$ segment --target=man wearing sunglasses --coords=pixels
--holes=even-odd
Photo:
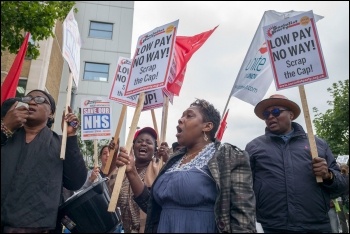
[[[328,213],[331,198],[335,198],[345,190],[347,185],[341,174],[331,150],[326,141],[316,137],[318,157],[312,159],[308,137],[302,126],[293,121],[300,115],[300,107],[294,102],[279,94],[275,94],[257,104],[254,111],[259,118],[265,121],[266,126],[264,135],[257,137],[247,144],[246,149],[250,156],[250,162],[253,176],[254,190],[256,197],[256,206],[257,222],[261,223],[265,232],[277,233],[292,232],[332,232],[329,220]],[[316,176],[321,176],[323,180],[322,184],[316,182]]]
[[[60,160],[61,143],[62,137],[50,129],[54,121],[53,118],[56,108],[55,102],[52,96],[43,90],[33,90],[20,100],[28,105],[18,105],[18,100],[8,109],[1,120],[1,233],[47,233],[55,229],[59,206],[63,199],[62,194],[63,187],[69,190],[78,190],[84,184],[87,174],[87,170],[79,148],[76,133],[77,127],[68,126],[66,147],[65,160]],[[78,121],[77,117],[72,112],[71,107],[68,114],[62,116],[62,123]]]

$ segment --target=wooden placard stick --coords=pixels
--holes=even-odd
[[[61,147],[60,158],[61,160],[65,160],[66,143],[67,139],[67,131],[68,123],[65,121],[63,121],[63,125],[62,140]],[[72,89],[73,75],[71,71],[68,80],[68,84],[66,100],[65,111],[65,116],[68,112],[68,106],[70,106],[71,98],[71,91]]]
[[[304,116],[307,129],[307,131],[310,147],[312,158],[318,157],[318,153],[316,144],[315,137],[313,133],[313,129],[312,128],[308,105],[305,90],[304,85],[301,85],[297,87],[299,87],[299,91],[301,99]],[[323,181],[322,177],[320,176],[316,176],[316,180],[318,183],[322,183]]]
[[[94,167],[92,170],[92,173],[96,173],[94,171],[94,168],[98,167],[99,166],[98,161],[98,140],[96,139],[92,140],[94,141]],[[92,182],[95,182],[99,180],[98,177]]]
[[[140,116],[141,112],[143,108],[145,97],[145,93],[143,92],[139,94],[139,96],[137,104],[132,121],[127,139],[126,144],[126,148],[127,152],[131,152],[132,145],[134,136]],[[115,212],[116,207],[120,192],[123,179],[125,174],[126,166],[121,166],[123,167],[119,167],[116,179],[113,190],[108,208],[109,213],[110,212]]]
[[[164,100],[162,112],[161,132],[160,144],[166,141],[166,134],[167,122],[168,112],[169,100],[168,96],[164,95]],[[163,159],[162,156],[159,160],[159,165],[163,165]]]
[[[94,139],[94,167],[98,167],[98,144],[97,139]]]
[[[157,139],[156,139],[158,144],[156,145],[160,146],[159,137],[159,133],[156,120],[155,113],[154,109],[151,110],[153,124],[154,128],[157,133]]]
[[[119,119],[117,127],[115,133],[114,138],[114,142],[117,143],[120,135],[121,129],[125,116],[127,108],[127,106],[123,104]],[[110,152],[110,156],[107,161],[104,169],[103,170],[103,174],[108,175],[109,175],[109,173],[110,167],[114,157],[115,149],[111,149]]]
[[[168,115],[169,98],[165,95],[164,100],[162,114],[162,118],[161,135],[161,139],[160,137],[161,142],[165,142],[166,138],[167,119]]]

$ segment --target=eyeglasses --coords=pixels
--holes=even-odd
[[[287,109],[283,109],[275,108],[270,111],[264,111],[263,114],[264,119],[268,119],[271,113],[274,117],[276,117],[280,116],[280,115],[282,111],[288,111]]]
[[[22,97],[22,102],[27,103],[28,103],[32,100],[34,100],[35,103],[38,104],[46,103],[50,105],[51,107],[51,105],[44,97],[40,96],[33,97],[31,96],[24,96],[26,97]]]

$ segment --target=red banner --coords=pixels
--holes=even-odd
[[[227,118],[229,110],[230,109],[228,109],[223,118],[221,121],[219,128],[217,132],[216,137],[220,142],[222,138],[225,130],[226,128],[227,122]]]
[[[218,26],[213,29],[196,35],[190,37],[184,36],[177,36],[176,39],[175,51],[176,71],[176,76],[173,82],[167,84],[167,90],[173,93],[174,95],[179,96],[180,91],[184,80],[184,76],[186,71],[186,67],[187,63],[195,52],[202,46],[215,30]]]
[[[18,84],[19,79],[21,72],[24,59],[27,50],[30,33],[27,33],[19,51],[13,63],[9,72],[4,81],[4,82],[1,87],[1,103],[2,105],[3,101],[9,98],[12,98],[16,96],[16,91]]]

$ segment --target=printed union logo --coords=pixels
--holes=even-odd
[[[149,39],[154,37],[160,34],[164,33],[164,29],[160,29],[158,30],[153,32],[147,35],[145,35],[140,39],[139,44],[140,46],[144,43]],[[170,27],[169,25],[168,29]]]
[[[273,32],[271,31],[273,31],[273,27],[270,27],[267,31],[267,36],[271,38],[273,36]]]
[[[300,20],[300,24],[304,26],[308,24],[309,24],[310,20],[311,19],[307,16],[303,16]]]
[[[263,54],[267,52],[267,48],[266,43],[265,41],[260,48],[257,50],[262,54]]]
[[[292,20],[294,21],[290,21],[286,23],[282,23],[281,25],[276,25],[272,26],[268,29],[266,33],[269,38],[271,38],[274,34],[283,30],[285,30],[292,27],[296,26],[300,24],[297,20]],[[307,21],[306,18],[305,21]]]
[[[86,106],[90,104],[97,104],[95,103],[100,102],[100,100],[92,100],[94,101],[90,100],[86,100],[85,102],[84,100],[84,105]]]
[[[121,64],[131,64],[130,60],[126,59],[122,59],[121,62]]]
[[[84,102],[84,106],[87,106],[89,104],[89,100],[85,100]]]
[[[148,35],[146,35],[142,37],[139,42],[139,45],[142,45],[144,40],[147,36]]]
[[[172,25],[170,25],[170,27],[169,25],[165,31],[166,33],[170,33],[174,30],[174,26]]]

